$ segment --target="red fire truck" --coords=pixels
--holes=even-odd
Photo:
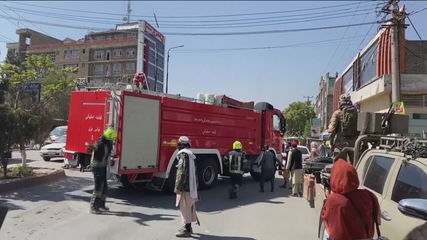
[[[267,145],[280,159],[283,148],[283,134],[285,130],[285,120],[281,112],[268,103],[244,103],[225,96],[218,97],[216,103],[207,104],[174,95],[144,91],[137,92],[122,90],[118,91],[112,90],[80,90],[72,92],[68,124],[68,131],[65,152],[66,158],[71,159],[89,160],[91,155],[87,150],[87,145],[96,142],[106,126],[112,126],[118,130],[118,136],[114,149],[113,163],[110,167],[110,172],[118,177],[124,185],[142,182],[148,183],[157,189],[172,188],[174,183],[177,139],[184,134],[190,138],[192,150],[197,157],[198,179],[200,188],[207,188],[214,185],[219,174],[228,176],[228,171],[223,162],[223,158],[231,149],[232,143],[236,140],[241,141],[250,161],[254,162],[261,152],[261,147]]]

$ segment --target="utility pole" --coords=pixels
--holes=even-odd
[[[167,58],[166,75],[166,81],[165,86],[166,84],[165,88],[166,86],[165,92],[168,93],[168,86],[169,70],[169,64],[170,54],[171,50],[178,48],[184,47],[184,45],[180,45],[178,46],[172,47],[168,49],[167,54]]]
[[[399,6],[399,0],[389,0],[384,9],[386,13],[391,14],[391,19],[387,20],[391,23],[391,89],[392,94],[391,99],[392,103],[400,101],[401,97],[401,85],[400,62],[400,48],[401,44],[400,41],[402,36],[400,36],[403,32],[402,30],[405,26],[404,21],[406,14],[404,10],[400,11]]]
[[[130,23],[130,15],[132,10],[131,7],[131,1],[129,0],[127,1],[127,5],[126,16],[122,19],[128,23]]]
[[[307,103],[311,103],[311,98],[312,100],[313,96],[303,96],[303,98],[305,98]]]

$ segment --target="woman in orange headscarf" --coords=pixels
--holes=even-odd
[[[379,231],[380,210],[377,198],[374,194],[367,190],[363,189],[359,189],[359,182],[356,170],[350,163],[342,159],[338,159],[334,164],[331,173],[330,183],[332,192],[327,198],[322,211],[322,219],[325,224],[327,232],[331,240],[344,240],[371,239],[374,235],[376,225],[378,235]]]

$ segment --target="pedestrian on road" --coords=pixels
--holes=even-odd
[[[292,142],[288,141],[285,146],[285,153],[282,159],[281,170],[282,168],[282,176],[284,181],[282,186],[281,184],[281,188],[285,188],[286,189],[288,184],[289,176],[289,171],[286,169],[287,157],[291,149],[291,143]]]
[[[197,180],[195,161],[196,157],[189,148],[190,148],[190,142],[189,138],[185,136],[180,136],[178,143],[178,151],[177,158],[178,160],[175,187],[176,199],[176,205],[179,209],[182,219],[184,226],[178,230],[177,237],[190,237],[193,232],[191,224],[196,221],[200,226],[197,216],[195,203],[198,201]]]
[[[376,196],[368,190],[364,189],[359,189],[359,182],[357,173],[354,167],[344,159],[338,159],[334,164],[331,170],[331,179],[330,177],[331,193],[327,198],[323,207],[321,216],[326,228],[326,232],[329,236],[329,239],[338,240],[361,239],[373,239],[375,229],[380,237],[379,221],[380,223],[380,209]]]
[[[271,192],[274,192],[274,184],[276,169],[277,169],[276,164],[281,164],[275,155],[273,151],[268,149],[268,146],[264,146],[262,158],[259,164],[261,169],[260,184],[260,192],[264,192],[264,183],[269,180],[271,187]]]
[[[233,199],[237,198],[237,194],[241,185],[242,185],[244,172],[243,170],[246,163],[245,153],[242,150],[242,145],[240,141],[235,141],[232,146],[233,150],[229,152],[228,157],[226,158],[228,165],[230,176],[230,183],[231,187],[229,190],[229,199]]]
[[[290,180],[292,187],[292,196],[302,196],[302,192],[303,188],[302,189],[303,181],[302,159],[302,154],[300,150],[298,149],[298,145],[296,141],[292,142],[292,148],[289,153],[286,168],[290,173]]]
[[[93,156],[91,160],[91,165],[95,184],[90,204],[90,211],[94,214],[98,214],[102,211],[107,211],[109,210],[106,206],[107,183],[107,164],[111,164],[109,162],[114,140],[115,140],[117,136],[117,132],[113,128],[109,127],[103,133],[103,134],[95,147],[92,145],[88,147],[93,151]]]

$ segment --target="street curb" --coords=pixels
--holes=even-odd
[[[52,172],[46,175],[30,177],[11,182],[7,183],[0,183],[0,193],[4,193],[12,191],[21,189],[52,182],[66,177],[65,172],[63,169],[59,169]]]

